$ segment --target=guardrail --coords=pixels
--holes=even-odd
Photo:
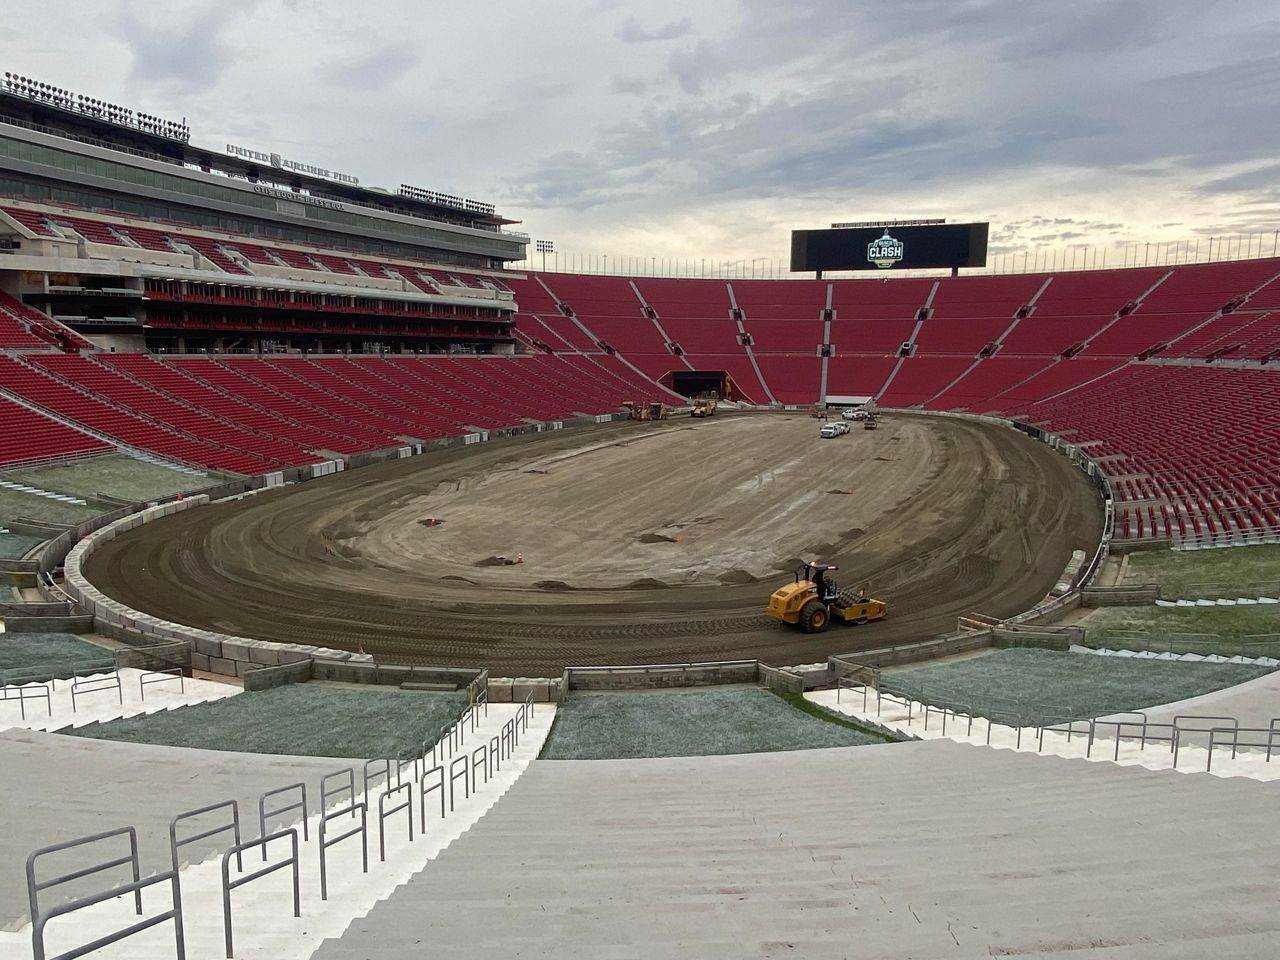
[[[1280,634],[1266,634],[1229,637],[1216,634],[1168,633],[1152,634],[1148,632],[1092,630],[1086,629],[1086,641],[1095,648],[1128,649],[1136,652],[1173,655],[1196,654],[1228,658],[1238,656],[1253,659],[1264,656],[1280,657]]]
[[[1170,721],[1153,721],[1140,711],[1112,714],[1105,717],[1074,716],[1050,705],[1039,705],[1036,722],[1024,722],[1021,716],[930,696],[926,701],[909,694],[885,691],[867,683],[844,677],[837,680],[837,705],[846,694],[861,699],[861,712],[869,714],[873,699],[876,717],[880,717],[886,703],[906,711],[906,723],[909,728],[919,719],[927,733],[931,718],[941,722],[941,736],[947,736],[948,722],[965,724],[965,736],[972,736],[974,724],[986,724],[985,743],[990,746],[993,729],[1001,726],[1013,732],[1017,749],[1021,749],[1025,730],[1034,733],[1038,753],[1043,751],[1045,733],[1062,733],[1069,743],[1077,736],[1087,738],[1085,757],[1091,757],[1094,746],[1101,740],[1114,740],[1113,760],[1118,761],[1122,742],[1136,742],[1140,751],[1150,744],[1168,744],[1173,769],[1177,769],[1182,748],[1198,738],[1206,739],[1206,772],[1211,771],[1214,750],[1231,746],[1233,760],[1241,749],[1264,750],[1268,764],[1273,751],[1280,750],[1280,718],[1273,718],[1267,728],[1241,727],[1237,717],[1189,714],[1176,716]]]
[[[301,844],[309,842],[308,786],[301,782],[262,792],[258,800],[259,837],[243,841],[238,801],[230,800],[179,813],[169,821],[170,865],[165,871],[143,879],[135,827],[129,826],[41,848],[27,858],[27,880],[35,960],[71,960],[172,919],[175,925],[175,949],[178,960],[185,960],[181,890],[180,849],[227,833],[233,842],[219,851],[225,956],[233,957],[232,891],[286,867],[292,869],[294,917],[301,916]],[[431,793],[439,792],[439,816],[442,821],[454,810],[458,789],[469,797],[507,764],[528,729],[536,706],[531,692],[497,734],[467,750],[465,737],[478,731],[478,718],[488,714],[484,697],[471,704],[447,731],[446,744],[457,744],[428,767],[424,761],[431,748],[424,745],[422,755],[402,759],[367,761],[360,780],[366,799],[358,799],[356,768],[344,768],[322,777],[317,851],[321,900],[328,899],[327,850],[345,839],[361,835],[364,870],[368,873],[368,791],[372,780],[384,779],[378,799],[379,862],[386,861],[386,821],[403,812],[407,819],[409,844],[427,833],[427,807],[436,805]],[[43,933],[50,921],[83,908],[132,894],[137,915],[142,916],[142,890],[166,882],[172,886],[172,907],[53,957],[46,956]],[[49,879],[38,877],[37,862],[48,854],[86,847],[120,837],[128,838],[128,853],[94,860],[86,865]],[[129,869],[133,879],[46,909],[40,903],[40,893],[53,887],[122,867]],[[290,855],[268,863],[268,846],[284,839],[290,840]],[[244,873],[243,852],[260,848],[263,866]],[[329,824],[345,818],[361,822],[336,836],[329,833]],[[301,824],[271,829],[267,821],[299,814]],[[217,818],[188,834],[182,829],[201,819]],[[420,832],[414,833],[415,803],[420,817]],[[237,876],[230,868],[234,857]]]
[[[185,960],[185,949],[179,876],[176,870],[170,870],[142,879],[136,828],[128,826],[41,848],[31,853],[26,860],[26,874],[32,930],[33,960],[71,960],[115,943],[170,920],[174,921],[175,947],[177,960]],[[137,917],[143,914],[142,890],[166,882],[171,886],[171,908],[160,913],[120,928],[53,957],[48,957],[45,945],[45,931],[50,921],[100,903],[132,894]],[[129,854],[93,862],[88,866],[44,880],[37,879],[37,867],[40,860],[49,854],[95,845],[118,837],[128,837]],[[132,881],[107,887],[94,893],[78,897],[45,910],[40,905],[40,893],[53,887],[99,874],[123,866],[131,868]]]

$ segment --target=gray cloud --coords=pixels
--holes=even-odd
[[[215,83],[235,59],[235,50],[232,40],[237,20],[247,15],[259,0],[233,0],[226,2],[212,1],[169,8],[159,17],[155,5],[130,3],[116,16],[103,15],[100,20],[118,33],[132,54],[131,81],[142,89],[162,88],[184,90],[196,90]]]
[[[422,61],[422,55],[407,44],[398,46],[384,47],[363,51],[322,64],[317,70],[317,75],[325,81],[343,83],[361,90],[376,91],[396,81],[417,67]]]
[[[646,30],[635,17],[629,17],[617,31],[615,36],[624,43],[635,44],[675,40],[687,35],[692,31],[693,21],[688,17],[669,21],[651,30]]]
[[[643,77],[635,76],[622,76],[614,74],[610,80],[610,88],[614,93],[632,95],[641,95],[653,87],[654,81]]]
[[[567,0],[550,8],[512,7],[498,22],[475,8],[439,4],[428,18],[411,0],[369,0],[359,8],[307,0],[203,0],[159,6],[139,0],[99,0],[93,20],[84,20],[80,0],[41,0],[0,36],[0,54],[12,69],[119,102],[190,117],[197,143],[246,142],[356,174],[367,184],[413,183],[497,202],[529,231],[609,251],[735,257],[779,254],[789,226],[882,216],[970,217],[993,220],[993,249],[1263,230],[1280,219],[1280,133],[1273,117],[1280,94],[1280,26],[1270,5],[1213,0],[1173,0],[1144,4],[1092,0],[900,0],[882,5],[841,0],[650,0],[643,11],[617,0]]]

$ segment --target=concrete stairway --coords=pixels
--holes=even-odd
[[[1258,842],[1273,822],[1280,786],[1016,754],[943,741],[775,754],[631,761],[546,761],[536,764],[470,833],[313,956],[318,960],[392,960],[483,952],[491,956],[623,958],[926,958],[1054,957],[1199,959],[1276,955],[1280,948],[1280,915],[1274,908],[1280,845]]]
[[[1008,726],[985,717],[953,712],[890,693],[878,698],[874,688],[810,691],[805,699],[856,720],[877,724],[907,736],[927,740],[945,740],[1006,750],[1181,772],[1210,772],[1219,777],[1245,777],[1267,781],[1280,780],[1280,765],[1267,757],[1266,744],[1270,739],[1273,754],[1280,757],[1280,737],[1269,733],[1280,705],[1280,672],[1274,671],[1261,677],[1193,698],[1145,708],[1140,712],[1116,714],[1091,720],[1046,720],[1044,728]],[[1237,749],[1233,751],[1227,728],[1235,726]],[[1179,727],[1176,753],[1173,742],[1175,723]]]
[[[351,921],[392,892],[480,820],[522,774],[539,752],[554,715],[554,705],[539,704],[518,748],[486,784],[481,776],[477,788],[464,798],[460,782],[453,812],[440,819],[437,794],[429,797],[426,834],[419,833],[420,809],[415,791],[413,807],[414,843],[408,843],[406,813],[393,814],[386,822],[386,862],[379,862],[377,786],[371,789],[367,831],[368,872],[364,871],[361,838],[357,835],[327,849],[328,900],[320,900],[318,840],[320,813],[313,809],[308,824],[309,842],[299,835],[301,917],[293,918],[291,872],[279,870],[232,893],[235,957],[268,960],[306,960],[325,937],[338,937]],[[191,960],[220,960],[224,955],[220,870],[221,856],[183,867],[181,877],[186,955]],[[115,900],[82,910],[49,926],[50,956],[134,921],[130,902]],[[166,923],[93,954],[114,960],[170,960],[174,955],[173,923]],[[283,765],[271,788],[304,778],[312,785],[312,804],[319,803],[316,782],[322,774],[355,765],[358,800],[363,799],[360,789],[360,761],[315,758],[303,762],[301,771]],[[457,755],[467,754],[499,732],[520,705],[493,704]],[[0,957],[30,955],[30,926],[10,934],[0,933]],[[157,913],[169,906],[168,886],[159,886],[147,896],[146,913]],[[246,839],[256,836],[256,800],[242,803]],[[262,867],[261,853],[253,850],[244,855],[245,874]],[[359,822],[343,818],[328,824],[330,837],[344,832]],[[271,845],[270,862],[282,860],[289,850],[288,840]],[[236,796],[236,789],[223,784],[217,800]],[[301,758],[256,758],[262,761],[278,760],[297,764]],[[167,859],[167,853],[150,861],[156,869]],[[172,806],[170,814],[197,804]],[[239,875],[232,860],[231,879]],[[337,807],[350,803],[344,794]],[[174,751],[194,755],[203,751]],[[124,817],[109,824],[131,821]],[[248,755],[228,755],[240,760]]]
[[[47,703],[43,696],[25,700],[25,719],[22,715],[22,704],[16,699],[0,700],[0,732],[10,727],[53,732],[222,699],[242,692],[242,688],[234,684],[185,677],[180,685],[176,678],[139,686],[145,672],[131,668],[120,668],[120,691],[108,686],[105,674],[89,678],[98,689],[92,692],[77,694],[73,710],[71,692],[72,680],[51,680],[51,695]],[[38,689],[40,684],[20,685]],[[160,679],[153,673],[147,680]]]
[[[169,864],[167,825],[174,814],[212,803],[238,799],[246,837],[256,835],[257,798],[263,791],[302,780],[314,791],[321,775],[354,762],[333,758],[290,757],[187,749],[71,737],[14,729],[0,734],[0,847],[0,928],[13,930],[27,921],[27,894],[22,865],[29,852],[40,847],[126,825],[137,826],[142,864],[150,872]],[[213,852],[220,838],[184,849],[194,861]],[[43,902],[60,902],[54,891]],[[0,939],[0,956],[6,957],[4,942]],[[13,957],[28,956],[27,948]]]

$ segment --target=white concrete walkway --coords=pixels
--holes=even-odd
[[[4,688],[9,699],[0,700],[0,731],[17,728],[51,732],[89,724],[162,711],[221,699],[243,692],[238,684],[188,678],[168,677],[131,668],[120,668],[118,690],[109,671],[82,678],[73,702],[72,693],[73,681],[69,679],[19,685],[26,691],[25,700],[19,701],[14,687]],[[51,692],[47,702],[42,690],[47,687]]]

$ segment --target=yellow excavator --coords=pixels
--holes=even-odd
[[[766,613],[783,623],[799,627],[806,632],[815,633],[824,630],[832,619],[861,624],[887,616],[887,605],[884,601],[868,597],[863,590],[840,592],[834,579],[828,574],[838,566],[812,562],[804,565],[795,572],[794,581],[775,590],[769,600]]]

